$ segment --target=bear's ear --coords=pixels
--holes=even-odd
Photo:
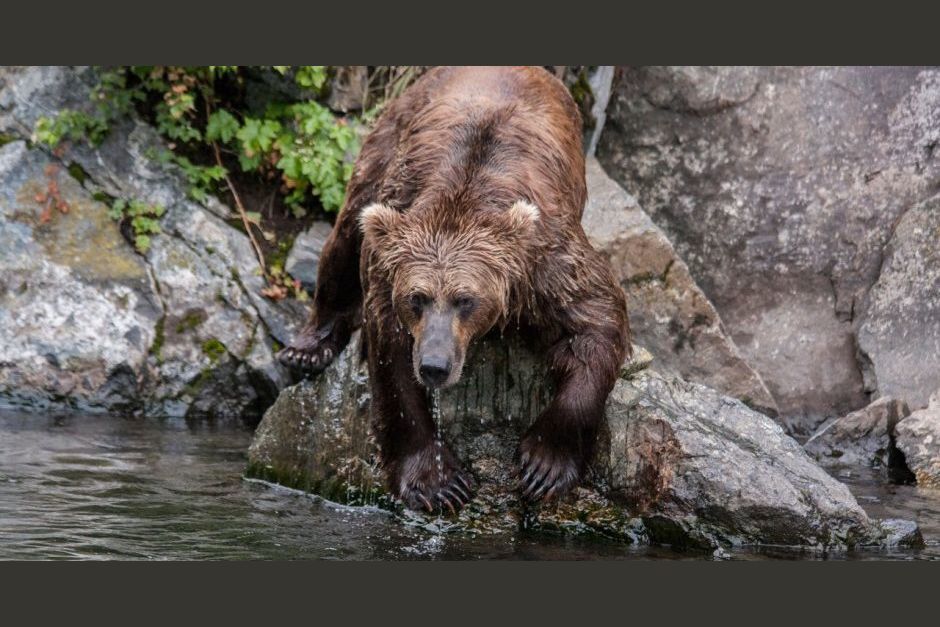
[[[359,220],[361,232],[363,233],[364,237],[377,242],[386,237],[397,229],[402,220],[402,214],[399,212],[381,203],[375,203],[362,208]]]
[[[506,213],[506,217],[510,224],[511,231],[521,234],[527,234],[531,232],[540,218],[541,212],[535,205],[528,202],[520,200],[515,202]]]

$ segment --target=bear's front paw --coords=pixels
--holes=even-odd
[[[282,364],[292,369],[308,375],[316,375],[323,371],[343,348],[335,332],[333,324],[326,324],[312,331],[304,331],[290,345],[277,353],[276,358]]]
[[[415,453],[407,455],[401,462],[393,465],[399,470],[390,474],[390,488],[411,510],[425,509],[429,514],[439,509],[442,514],[447,509],[451,514],[455,514],[474,497],[473,482],[460,469],[455,457],[447,447],[440,442],[435,442]]]
[[[570,447],[552,441],[534,428],[521,440],[519,448],[520,468],[520,491],[522,499],[528,501],[549,500],[562,497],[579,482],[583,463],[579,454]]]

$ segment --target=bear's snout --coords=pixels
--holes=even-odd
[[[456,343],[454,328],[456,321],[455,313],[451,311],[430,310],[425,313],[422,326],[416,336],[414,360],[415,375],[428,388],[443,387],[454,383],[455,370],[459,372],[460,366],[458,357],[461,352]]]
[[[427,387],[438,387],[444,384],[450,375],[452,369],[452,365],[450,359],[440,356],[427,355],[422,357],[419,369],[419,373],[422,380]]]

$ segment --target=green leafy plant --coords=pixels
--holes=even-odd
[[[232,103],[220,94],[220,82],[241,80],[242,67],[230,66],[179,67],[172,66],[121,66],[99,71],[99,85],[94,89],[88,110],[64,110],[54,118],[42,117],[36,124],[33,139],[52,148],[66,140],[97,145],[103,141],[114,119],[138,105],[150,114],[157,128],[169,142],[173,153],[163,160],[179,165],[190,184],[190,194],[195,200],[205,201],[209,194],[217,193],[228,172],[227,163],[204,164],[193,161],[192,154],[212,154],[213,145],[218,144],[235,157],[241,170],[266,175],[273,173],[280,176],[286,201],[296,216],[303,215],[311,201],[317,199],[325,211],[337,211],[342,205],[345,187],[352,171],[352,162],[358,149],[357,136],[351,125],[314,99],[272,103],[262,115],[251,114],[238,102]],[[306,92],[318,96],[330,77],[327,66],[273,66],[272,70],[282,75],[292,74],[294,82]]]
[[[109,128],[107,120],[81,111],[65,110],[58,114],[55,118],[41,117],[37,120],[32,137],[32,141],[54,147],[66,139],[73,141],[85,141],[94,146],[100,144],[106,135]]]
[[[92,89],[87,110],[62,110],[54,119],[43,115],[37,120],[32,137],[33,141],[54,148],[65,139],[76,142],[83,141],[92,146],[97,146],[105,139],[114,118],[129,112],[135,103],[144,97],[139,90],[128,88],[127,77],[123,72],[101,72],[98,84]]]
[[[326,66],[299,66],[295,71],[295,81],[302,87],[319,92],[326,82],[328,75]]]
[[[346,183],[352,174],[352,164],[344,156],[357,148],[355,134],[349,126],[333,119],[329,111],[316,103],[301,103],[289,107],[287,112],[295,123],[280,134],[276,142],[276,148],[280,157],[275,165],[282,172],[285,183],[291,190],[286,199],[287,203],[297,210],[308,191],[319,197],[323,206],[338,209],[343,202]]]
[[[253,186],[270,184],[294,219],[305,217],[313,206],[330,213],[340,210],[359,146],[360,130],[373,122],[387,99],[396,96],[422,69],[408,66],[377,66],[368,70],[371,74],[361,99],[366,110],[357,115],[338,116],[320,101],[335,70],[327,66],[264,66],[252,68],[237,66],[119,66],[96,69],[98,80],[86,105],[37,120],[32,139],[57,151],[63,142],[82,142],[95,147],[105,140],[115,120],[135,110],[154,125],[166,141],[167,149],[154,151],[149,157],[181,172],[188,183],[189,197],[204,204],[214,195],[229,193],[259,261],[260,271],[267,280],[266,296],[275,299],[306,296],[301,286],[283,270],[283,264],[265,262],[265,247],[272,255],[279,244],[277,230],[290,234],[292,228],[303,228],[303,221],[285,228],[286,221],[278,216],[274,228],[261,223],[275,217],[256,206],[246,207],[237,188],[242,183]],[[118,199],[111,206],[112,217],[129,225],[138,251],[147,252],[164,209],[131,200]],[[260,76],[268,102],[250,97],[250,86],[259,84]],[[255,188],[250,202],[258,202]]]
[[[137,200],[116,199],[111,206],[108,214],[110,218],[118,222],[129,221],[134,237],[134,243],[137,250],[143,254],[149,250],[151,243],[151,236],[161,233],[159,219],[165,212],[163,207],[147,204]]]

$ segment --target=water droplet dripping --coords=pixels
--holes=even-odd
[[[435,425],[435,442],[438,449],[436,456],[436,462],[438,473],[439,486],[444,484],[443,466],[441,452],[442,447],[441,424],[442,420],[441,411],[441,395],[439,389],[434,389],[432,393],[432,415]]]

